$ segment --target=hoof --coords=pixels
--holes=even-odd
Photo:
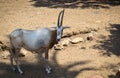
[[[51,74],[51,71],[48,71],[47,74]]]
[[[52,71],[51,67],[49,70],[47,67],[46,72],[47,74],[51,74],[51,69]]]
[[[22,72],[18,73],[21,75],[24,75],[24,73]]]
[[[19,74],[22,75],[25,73],[21,70],[18,70]]]
[[[16,69],[14,67],[10,68],[14,71],[16,71]]]

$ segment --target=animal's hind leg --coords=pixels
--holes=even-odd
[[[18,61],[18,54],[20,51],[20,49],[17,49],[15,50],[16,52],[14,59],[16,63],[18,71],[20,74],[23,74],[23,72],[20,67]]]
[[[14,53],[14,48],[10,48],[10,57],[11,67],[14,72],[16,70],[13,63]]]
[[[13,63],[13,54],[10,55],[11,67],[14,72],[16,70]]]

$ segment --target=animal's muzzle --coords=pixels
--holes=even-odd
[[[57,41],[60,41],[60,39],[57,39]]]

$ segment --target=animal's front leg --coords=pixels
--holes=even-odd
[[[48,57],[49,59],[48,50],[47,48],[45,51],[45,69],[48,75],[49,74],[51,73],[51,69],[49,65],[47,64],[49,64]]]

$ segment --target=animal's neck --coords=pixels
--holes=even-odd
[[[55,27],[53,30],[52,28],[52,37],[54,41],[57,41],[57,31]]]
[[[55,44],[59,43],[58,42],[56,38],[57,34],[56,29],[53,30],[52,28],[52,34],[50,35],[52,35],[50,47],[48,48],[52,48],[54,45]]]

